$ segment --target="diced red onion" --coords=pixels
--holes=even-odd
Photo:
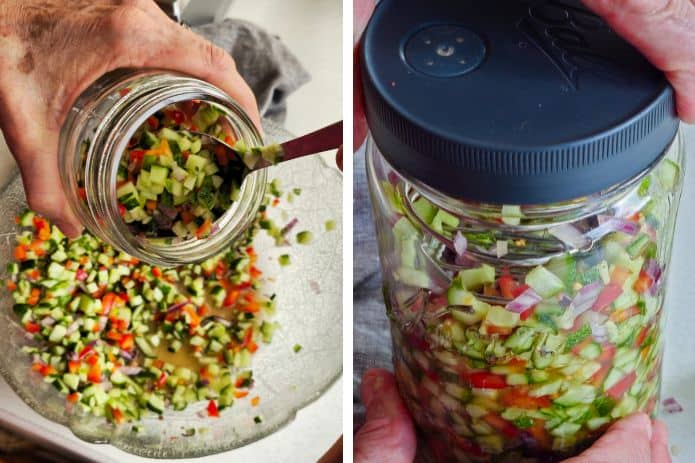
[[[608,338],[608,331],[605,324],[609,317],[607,315],[592,311],[587,311],[583,316],[584,321],[588,323],[592,331],[592,335],[597,342],[605,342]]]
[[[548,231],[549,233],[564,243],[578,249],[584,247],[588,241],[587,237],[572,224],[562,224],[551,228]]]
[[[103,317],[99,317],[98,321],[98,325],[99,331],[103,331],[106,326],[108,319],[106,316],[101,316]]]
[[[118,354],[123,358],[129,361],[133,360],[137,354],[137,350],[134,348],[130,351],[125,350],[121,349]]]
[[[219,224],[215,222],[211,228],[210,235],[212,235],[216,234],[219,230]]]
[[[675,398],[671,397],[669,397],[662,402],[665,411],[670,414],[677,413],[679,413],[683,411],[683,407],[677,402]]]
[[[127,376],[131,376],[136,375],[142,371],[142,368],[138,366],[123,366],[119,367],[119,371]]]
[[[208,414],[207,409],[203,409],[199,411],[195,414],[200,418],[204,418],[208,417]]]
[[[398,184],[400,180],[399,177],[394,171],[390,171],[387,176],[388,180],[392,185],[396,185]]]
[[[621,232],[633,236],[639,232],[641,226],[637,223],[620,217],[613,217],[599,216],[600,226],[588,232],[592,239],[598,239],[611,232]]]
[[[655,259],[650,259],[647,263],[644,269],[645,274],[655,282],[660,277],[661,273],[661,269],[658,263]]]
[[[581,288],[572,301],[571,306],[575,317],[580,315],[589,310],[597,299],[603,287],[602,282],[596,281]]]
[[[184,302],[177,303],[172,305],[167,308],[167,313],[170,313],[180,308],[189,303],[189,301],[182,301]]]
[[[172,175],[177,181],[182,182],[184,181],[187,175],[188,174],[184,171],[186,170],[175,170],[172,174]]]
[[[566,293],[562,293],[560,296],[559,302],[560,306],[566,308],[570,306],[572,302],[572,300]]]
[[[508,303],[505,307],[506,310],[517,313],[521,313],[529,309],[539,303],[543,298],[535,292],[532,288],[528,288],[517,297],[513,300]]]
[[[160,201],[157,206],[157,209],[161,211],[164,215],[171,219],[173,219],[178,215],[178,211],[176,208],[163,205]]]
[[[49,327],[53,326],[56,322],[56,320],[49,316],[46,317],[41,320],[41,326],[45,327]]]
[[[283,227],[281,231],[281,235],[284,236],[290,232],[297,224],[298,223],[298,219],[297,218],[293,218]]]
[[[496,252],[497,258],[500,258],[508,254],[508,241],[504,240],[498,240],[496,243]]]
[[[69,336],[75,332],[79,327],[79,321],[75,320],[77,321],[73,321],[67,328],[66,332],[66,336]]]

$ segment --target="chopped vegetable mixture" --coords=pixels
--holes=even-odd
[[[148,265],[114,249],[87,233],[69,241],[57,227],[29,210],[16,219],[20,228],[14,253],[15,262],[9,264],[6,286],[14,298],[14,309],[31,341],[22,349],[32,357],[32,367],[65,396],[69,405],[117,423],[137,420],[148,410],[161,415],[167,406],[179,411],[196,401],[208,401],[207,414],[211,417],[219,416],[220,411],[248,395],[254,384],[250,360],[261,344],[270,343],[277,326],[271,319],[275,310],[275,296],[261,294],[262,273],[256,265],[258,257],[250,242],[265,222],[270,230],[278,230],[266,216],[265,208],[273,199],[268,195],[255,223],[235,245],[222,254],[198,264],[166,269]],[[261,398],[253,397],[252,404],[257,405]]]
[[[588,445],[614,421],[639,410],[654,414],[659,388],[662,347],[661,323],[665,266],[672,233],[670,210],[681,176],[679,165],[666,158],[634,189],[623,203],[637,205],[613,216],[594,216],[560,227],[502,237],[494,224],[487,230],[466,225],[465,218],[439,208],[423,196],[406,196],[400,178],[385,164],[376,168],[381,186],[377,201],[384,210],[379,227],[394,253],[383,256],[388,310],[392,323],[395,370],[401,392],[436,461],[524,462],[559,461]],[[525,218],[519,206],[504,206],[497,222],[517,226]],[[514,265],[500,257],[536,256],[555,251],[555,257],[541,264]]]

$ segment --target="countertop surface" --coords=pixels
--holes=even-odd
[[[668,426],[674,463],[690,463],[695,461],[695,440],[693,440],[693,428],[695,424],[695,356],[695,338],[691,329],[695,326],[695,311],[692,304],[695,299],[695,279],[691,272],[695,267],[695,247],[692,242],[695,235],[695,170],[693,153],[695,149],[695,126],[685,126],[684,131],[689,155],[686,162],[692,164],[686,166],[686,180],[680,206],[666,296],[667,319],[665,356],[663,371],[662,398],[675,397],[685,409],[682,413],[661,416]]]
[[[341,118],[341,49],[340,44],[342,27],[341,4],[340,0],[295,0],[280,2],[269,0],[234,0],[227,16],[250,20],[281,37],[312,75],[312,80],[289,98],[286,129],[292,133],[301,134],[334,122]],[[306,463],[316,461],[342,434],[342,385],[339,379],[318,400],[299,411],[295,420],[279,431],[257,442],[236,450],[202,458],[177,461],[203,463],[253,461],[260,463],[269,462]],[[73,436],[68,429],[43,418],[22,402],[0,377],[0,425],[29,436],[47,446],[62,449],[99,463],[116,462],[120,463],[162,461],[135,457],[108,445],[95,445],[87,444]],[[0,134],[0,177],[4,180],[14,164]]]

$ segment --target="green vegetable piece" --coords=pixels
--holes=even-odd
[[[335,221],[333,220],[327,220],[324,225],[325,225],[325,230],[328,231],[332,231],[335,229],[336,225]]]
[[[310,244],[313,239],[313,234],[309,231],[302,231],[298,233],[297,232],[296,239],[299,244],[300,244],[307,245],[305,244]]]
[[[282,254],[284,255],[280,255],[278,259],[281,266],[286,266],[290,264],[290,255],[286,254]]]
[[[580,343],[589,336],[591,335],[591,328],[589,324],[585,323],[582,327],[575,331],[571,333],[567,336],[567,340],[565,346],[567,351],[571,350],[574,346]]]
[[[533,419],[525,415],[524,415],[517,418],[512,421],[515,426],[520,429],[526,429],[532,426],[534,423]]]
[[[295,344],[293,347],[293,352],[296,353],[300,352],[302,350],[302,346],[298,344]]]
[[[487,264],[484,264],[479,267],[472,269],[467,269],[460,272],[457,277],[459,283],[462,288],[469,290],[479,290],[484,284],[494,283],[495,279],[495,269]]]

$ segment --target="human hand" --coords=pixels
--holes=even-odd
[[[259,128],[260,119],[254,95],[237,71],[233,60],[225,51],[172,21],[150,0],[3,0],[0,6],[0,127],[19,166],[30,207],[49,218],[71,237],[79,234],[82,226],[70,209],[60,183],[57,161],[59,131],[73,102],[89,85],[105,73],[120,68],[158,68],[187,73],[216,85],[233,97],[249,114]]]
[[[639,50],[656,67],[663,72],[675,89],[679,117],[686,122],[695,123],[695,47],[687,45],[695,42],[695,0],[583,0],[584,4],[605,20],[615,31]],[[355,0],[354,23],[355,38],[353,67],[354,77],[354,148],[358,148],[364,140],[367,130],[361,84],[358,48],[357,44],[374,8],[375,0]]]
[[[373,369],[365,373],[361,387],[361,396],[366,409],[366,422],[356,433],[354,441],[354,463],[411,463],[415,457],[416,445],[414,426],[400,397],[393,375],[385,370]],[[564,461],[564,463],[601,463],[610,462],[633,463],[670,463],[667,440],[667,432],[664,424],[658,421],[652,422],[644,413],[638,413],[617,422],[589,449],[578,456]]]

